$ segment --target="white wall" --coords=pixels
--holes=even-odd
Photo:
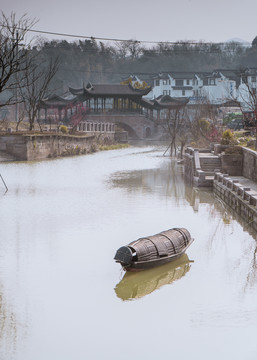
[[[215,85],[206,85],[202,87],[202,94],[208,98],[210,102],[216,104],[225,102],[236,98],[237,94],[236,89],[236,82],[232,80],[217,78],[215,80]]]
[[[202,98],[206,97],[210,102],[216,104],[228,101],[229,100],[236,99],[237,97],[236,81],[228,79],[222,74],[220,72],[220,77],[215,78],[215,85],[203,85],[203,80],[195,74],[196,79],[189,79],[189,85],[186,79],[183,80],[183,85],[184,87],[188,86],[192,87],[192,90],[185,90],[184,96],[181,90],[172,89],[176,85],[176,81],[169,75],[169,79],[158,79],[159,83],[159,86],[155,86],[157,79],[154,82],[154,86],[152,90],[146,98],[153,99],[166,94],[172,97],[185,97],[192,98],[191,103],[198,100],[196,98],[197,96]]]

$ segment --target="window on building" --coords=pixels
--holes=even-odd
[[[176,80],[175,81],[175,85],[178,86],[183,86],[183,80],[178,79]]]
[[[215,85],[215,79],[209,79],[209,85]]]
[[[168,94],[171,95],[171,91],[169,90],[168,89]]]
[[[163,85],[167,85],[167,80],[163,80]]]
[[[163,95],[167,95],[168,93],[168,91],[167,90],[163,90]]]
[[[156,86],[160,86],[160,82],[159,79],[157,80],[155,80],[155,84]]]
[[[182,96],[185,96],[185,90],[182,90]]]
[[[171,85],[171,80],[170,81],[169,79],[168,84]]]
[[[252,76],[251,78],[251,82],[256,82],[256,76]]]
[[[186,84],[189,85],[190,85],[190,80],[186,80]]]

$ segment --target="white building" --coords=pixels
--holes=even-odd
[[[237,98],[237,86],[236,75],[231,72],[231,78],[227,76],[228,71],[215,71],[211,73],[204,73],[200,74],[191,72],[185,72],[161,73],[154,77],[154,82],[152,90],[148,95],[147,98],[154,99],[162,95],[168,95],[177,98],[189,98],[191,104],[201,101],[205,101],[207,100],[214,104],[224,103],[229,100]]]
[[[241,104],[243,111],[248,112],[256,111],[257,99],[257,69],[246,69],[240,76],[240,84],[238,88],[238,100]]]
[[[195,79],[195,73],[159,73],[154,79],[154,84],[153,89],[151,94],[153,99],[158,97],[162,95],[168,95],[172,97],[185,97],[189,98],[193,96],[193,83]]]
[[[218,69],[212,72],[199,73],[193,72],[163,72],[156,75],[151,80],[152,89],[145,98],[149,100],[154,100],[164,95],[168,95],[173,98],[185,98],[189,99],[188,105],[192,105],[207,102],[211,104],[218,105],[226,104],[231,101],[238,104],[244,112],[249,112],[257,110],[257,68],[253,68],[242,71]],[[140,82],[139,77],[133,77],[135,81]]]
[[[213,73],[206,75],[202,78],[202,86],[200,90],[203,97],[204,97],[212,104],[222,104],[230,100],[233,100],[237,98],[237,82],[235,78],[235,74],[231,73],[229,78],[227,72],[229,71],[214,71]]]

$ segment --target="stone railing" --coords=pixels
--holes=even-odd
[[[221,184],[236,195],[241,198],[241,200],[245,201],[249,203],[249,205],[253,205],[257,210],[257,192],[249,187],[247,187],[239,182],[239,180],[233,179],[230,178],[228,174],[216,173],[215,174],[215,181],[219,184]]]
[[[214,171],[210,171],[202,170],[201,166],[200,157],[200,153],[203,154],[208,154],[210,150],[204,149],[195,149],[191,147],[187,147],[184,156],[184,163],[185,175],[186,179],[192,183],[196,186],[203,187],[212,187],[213,183],[214,175]]]
[[[77,131],[82,132],[89,132],[94,133],[98,132],[102,133],[106,132],[110,133],[111,132],[115,132],[115,124],[111,123],[99,122],[80,122],[77,126]]]

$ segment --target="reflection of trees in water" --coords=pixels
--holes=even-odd
[[[151,169],[130,171],[118,172],[113,175],[110,181],[111,186],[119,188],[123,188],[132,193],[138,191],[150,193],[156,193],[162,196],[171,197],[178,201],[185,198],[185,186],[184,182],[182,169],[181,165],[177,165],[176,161],[168,159],[169,160],[164,161],[161,167],[156,169]]]
[[[190,261],[185,253],[181,258],[170,263],[162,266],[151,269],[138,272],[126,272],[122,280],[116,285],[115,290],[117,296],[123,300],[131,300],[140,298],[145,296],[160,288],[165,285],[170,284],[182,278],[189,271],[191,266]]]
[[[257,244],[256,242],[257,238],[257,234],[255,230],[251,227],[251,222],[247,222],[243,219],[232,209],[225,203],[219,198],[215,196],[216,201],[215,202],[216,207],[223,216],[222,219],[225,224],[231,224],[234,222],[231,220],[236,220],[242,227],[244,231],[248,232],[253,238],[255,240],[255,244],[250,243],[244,250],[242,253],[242,259],[248,259],[245,261],[249,263],[249,264],[247,273],[244,286],[244,291],[249,287],[256,283],[257,277],[257,260],[256,256],[257,252]],[[233,227],[231,234],[235,233]],[[249,261],[250,258],[250,263]]]
[[[227,224],[231,230],[230,236],[234,234],[235,228],[233,220],[234,220],[242,226],[243,230],[249,233],[256,242],[257,238],[257,233],[251,226],[251,222],[248,223],[243,219],[231,208],[210,190],[205,190],[195,189],[191,187],[186,187],[185,195],[187,200],[194,209],[194,210],[198,212],[200,204],[205,204],[206,218],[206,222],[210,218],[215,218],[216,222],[214,227],[210,229],[208,240],[206,243],[207,252],[211,256],[212,249],[214,248],[214,242],[217,247],[217,242],[222,242],[222,246],[228,255],[230,250],[229,246],[227,246],[225,231]],[[239,261],[243,262],[244,261],[249,264],[244,283],[243,285],[244,291],[249,287],[253,286],[257,281],[257,243],[254,244],[250,243],[242,252]],[[218,237],[217,234],[221,234]]]
[[[186,199],[193,208],[196,213],[199,209],[200,204],[213,204],[214,201],[213,192],[211,189],[208,189],[194,188],[187,183],[186,182],[185,189],[185,197]]]
[[[256,284],[257,280],[257,246],[255,246],[251,261],[249,265],[249,268],[247,276],[244,290],[246,290],[246,288],[251,287]]]
[[[9,354],[14,353],[16,348],[17,334],[17,320],[15,315],[5,301],[4,297],[1,292],[0,294],[0,358],[4,358]],[[2,354],[3,357],[1,357]]]

